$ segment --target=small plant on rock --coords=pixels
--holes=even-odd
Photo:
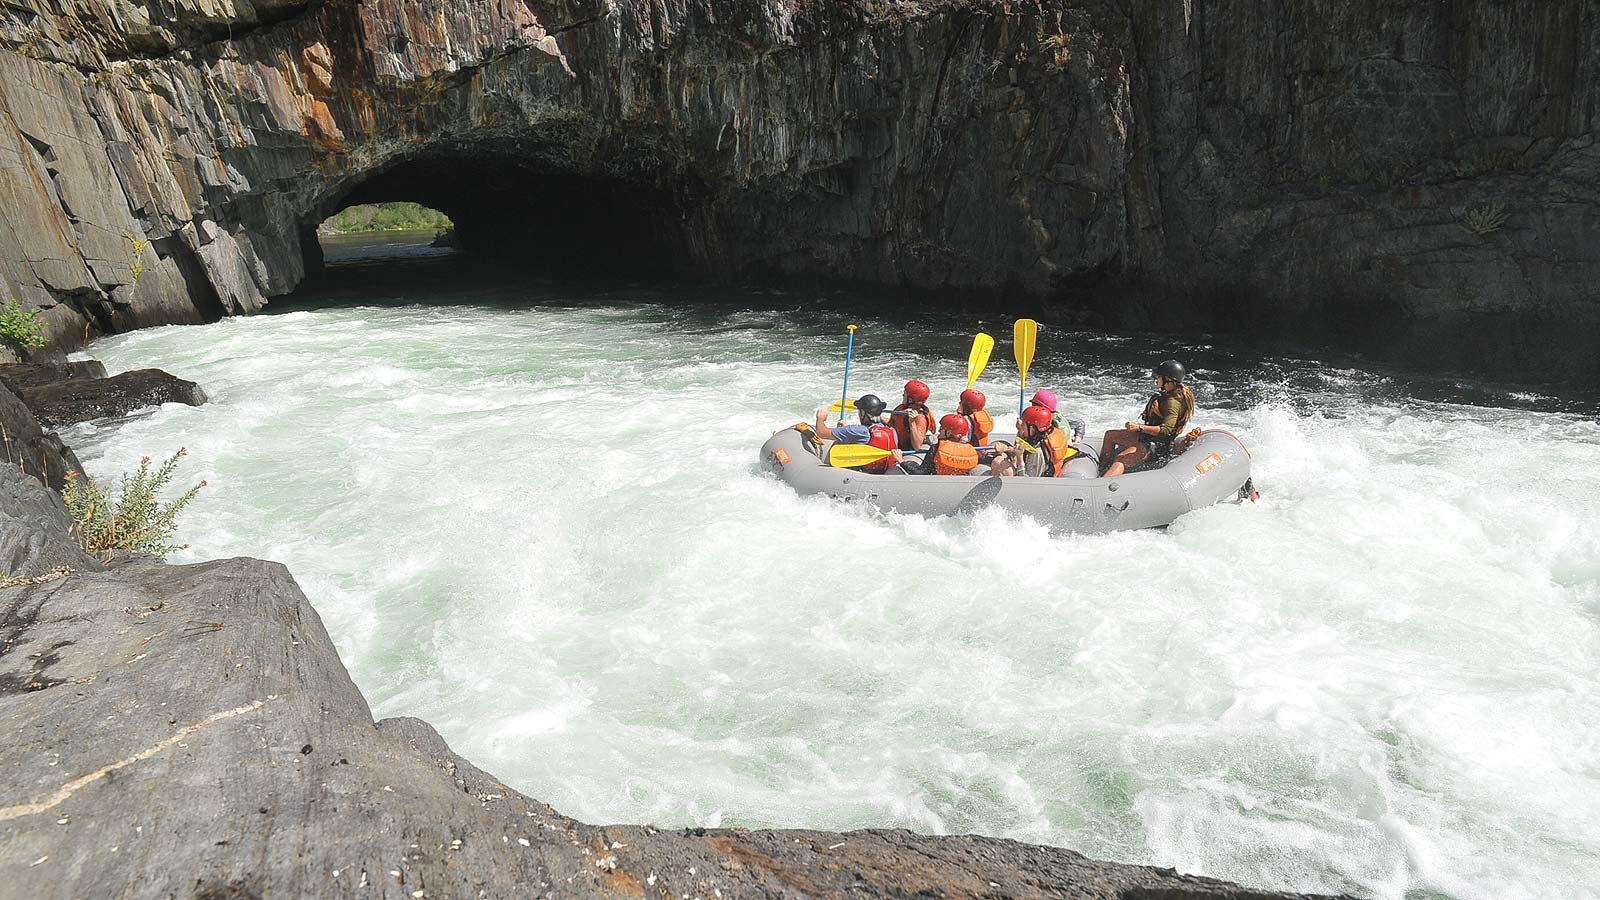
[[[1056,69],[1062,69],[1071,62],[1073,54],[1073,36],[1066,32],[1058,14],[1054,33],[1046,31],[1042,21],[1036,35],[1037,46],[1043,55],[1046,66]]]
[[[143,270],[142,257],[149,243],[147,239],[137,236],[133,232],[125,230],[121,233],[129,243],[130,247],[131,269],[133,278],[136,282],[142,274]]]
[[[48,342],[43,333],[45,326],[38,318],[39,310],[32,308],[25,308],[14,298],[7,301],[0,309],[0,338],[18,350],[41,347]]]
[[[164,504],[158,495],[173,479],[179,459],[186,455],[186,449],[180,449],[152,471],[150,457],[143,458],[135,472],[120,479],[120,486],[102,485],[82,473],[68,473],[63,496],[74,523],[72,532],[86,552],[102,557],[112,550],[125,550],[151,554],[164,559],[171,553],[188,546],[174,544],[176,518],[208,482],[202,481]]]
[[[1496,203],[1471,207],[1465,210],[1461,222],[1462,226],[1471,233],[1478,236],[1483,236],[1498,230],[1504,225],[1507,219],[1507,214],[1503,204]]]

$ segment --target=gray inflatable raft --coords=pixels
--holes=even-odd
[[[772,436],[759,451],[762,465],[802,494],[823,494],[839,499],[869,503],[884,510],[933,516],[965,514],[993,505],[1030,516],[1062,532],[1097,533],[1168,526],[1184,513],[1249,494],[1250,455],[1240,440],[1226,431],[1206,431],[1163,467],[1110,478],[1098,478],[1092,461],[1074,460],[1059,478],[910,475],[896,469],[882,475],[832,467],[808,449],[802,434],[788,428]],[[1007,435],[993,435],[995,440],[1011,440]]]

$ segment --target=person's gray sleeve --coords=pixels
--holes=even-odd
[[[1029,477],[1043,477],[1045,464],[1045,454],[1041,452],[1029,452],[1024,454],[1023,461],[1023,473]]]
[[[1087,428],[1085,420],[1074,416],[1067,416],[1066,421],[1074,435],[1073,440],[1077,440],[1083,438],[1087,432]]]

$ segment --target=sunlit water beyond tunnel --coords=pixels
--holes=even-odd
[[[1265,886],[1390,898],[1587,898],[1600,883],[1600,425],[1576,413],[1528,411],[1540,398],[1480,391],[1467,404],[1378,373],[1197,345],[1046,331],[1029,383],[1053,387],[1098,430],[1137,412],[1153,358],[1178,354],[1198,368],[1200,423],[1234,429],[1252,448],[1262,503],[1193,512],[1166,531],[1071,538],[996,512],[965,520],[885,516],[797,495],[755,468],[755,450],[766,436],[838,396],[846,321],[861,324],[852,394],[923,376],[946,407],[962,386],[972,322],[901,323],[870,317],[870,302],[814,306],[798,295],[712,303],[693,291],[629,289],[579,296],[554,284],[458,288],[426,279],[201,327],[153,328],[93,344],[112,371],[155,365],[202,383],[212,402],[68,433],[91,472],[103,477],[187,445],[185,476],[211,482],[182,522],[180,562],[249,554],[289,564],[378,714],[425,717],[467,758],[562,811],[592,822],[850,828],[880,826],[999,835]],[[1003,340],[981,384],[999,409],[1016,400],[1005,321],[990,329]]]

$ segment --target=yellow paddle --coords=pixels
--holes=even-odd
[[[855,411],[857,408],[854,400],[849,400],[842,403],[837,401],[831,404],[829,408],[830,412],[838,413],[844,411]]]
[[[1020,373],[1019,398],[1019,417],[1026,406],[1025,391],[1027,373],[1034,356],[1038,325],[1033,319],[1020,319],[1015,322],[1014,333],[1014,347],[1015,357]]]
[[[994,344],[994,339],[986,333],[980,332],[975,336],[969,356],[967,371],[967,389],[971,389],[986,366],[991,354]]]
[[[892,451],[860,444],[835,444],[829,452],[829,462],[833,467],[852,468],[880,461],[890,456]],[[903,456],[913,456],[925,454],[927,450],[905,451]],[[996,449],[991,445],[974,448],[978,451],[988,451]]]
[[[834,444],[828,453],[828,461],[833,467],[852,468],[878,462],[892,455],[891,451],[862,444]]]

